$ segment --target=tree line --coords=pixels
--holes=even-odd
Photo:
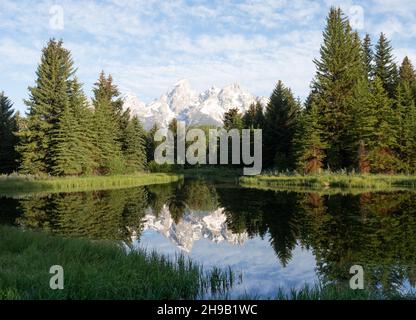
[[[256,128],[263,129],[263,151],[264,167],[282,170],[296,170],[303,173],[311,173],[326,169],[337,170],[346,169],[358,171],[362,173],[377,173],[416,172],[416,73],[408,57],[405,58],[399,68],[395,62],[392,45],[383,33],[374,47],[368,33],[362,41],[359,34],[351,28],[349,21],[339,8],[332,8],[328,16],[319,58],[315,60],[316,74],[311,85],[311,92],[303,105],[280,80],[277,84],[264,111],[259,104],[251,106],[245,114],[240,114],[238,109],[232,109],[224,115],[225,126],[229,128]]]
[[[28,109],[26,118],[21,117],[18,113],[14,114],[10,100],[2,92],[0,96],[0,128],[1,140],[0,149],[0,172],[7,173],[18,171],[25,174],[45,174],[61,176],[69,175],[114,174],[142,171],[146,165],[146,134],[139,119],[135,117],[130,117],[130,110],[123,110],[123,103],[120,93],[111,76],[102,72],[94,86],[91,106],[76,75],[76,71],[70,52],[64,48],[62,42],[52,39],[43,50],[41,60],[36,72],[37,78],[33,87],[29,87],[29,98],[24,101]]]
[[[303,173],[313,173],[325,169],[338,170],[343,169],[354,170],[364,173],[379,173],[416,172],[416,71],[407,56],[399,67],[393,55],[393,48],[383,33],[374,47],[368,34],[362,40],[358,33],[352,29],[348,19],[339,8],[332,8],[328,16],[319,58],[314,60],[316,67],[316,74],[311,84],[311,92],[303,104],[282,81],[278,82],[265,109],[258,103],[253,105],[242,115],[238,109],[231,109],[224,116],[225,129],[239,128],[263,129],[263,167],[281,170],[296,170]],[[41,60],[37,70],[35,85],[29,88],[29,97],[25,102],[28,109],[26,118],[14,113],[10,99],[0,92],[0,172],[5,173],[16,171],[27,174],[74,175],[129,173],[143,170],[152,159],[157,144],[152,138],[158,128],[157,123],[148,133],[144,130],[139,118],[130,116],[130,110],[124,110],[120,93],[111,76],[102,72],[94,86],[92,103],[89,102],[77,77],[71,53],[63,47],[63,42],[52,39],[43,50]],[[177,127],[174,119],[170,127]]]

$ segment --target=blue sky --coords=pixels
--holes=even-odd
[[[103,1],[73,0],[64,1],[0,0],[0,88],[14,101],[16,109],[24,111],[25,107],[22,100],[27,97],[27,87],[33,84],[41,49],[50,37],[62,38],[67,48],[71,50],[78,70],[77,75],[85,85],[85,91],[90,97],[92,85],[102,69],[112,74],[123,93],[135,92],[141,100],[147,102],[158,97],[180,79],[188,79],[196,90],[201,91],[214,85],[219,87],[237,82],[254,94],[269,96],[277,80],[282,79],[301,99],[307,95],[314,72],[313,58],[317,56],[327,13],[331,5],[341,5],[346,14],[351,16],[355,27],[362,33],[368,32],[376,39],[378,34],[384,31],[392,41],[398,62],[407,54],[416,63],[416,0],[368,0],[364,1],[294,0],[187,1],[183,0],[107,0]],[[56,28],[56,18],[60,16],[56,6],[63,9],[63,29]]]

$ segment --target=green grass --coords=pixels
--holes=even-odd
[[[80,192],[96,190],[115,189],[134,187],[145,185],[168,183],[176,181],[182,178],[180,175],[167,173],[136,173],[138,174],[123,175],[101,176],[62,177],[38,176],[16,175],[0,175],[0,194],[5,195],[10,195],[39,192]]]
[[[203,297],[207,294],[225,295],[228,289],[232,286],[233,275],[230,270],[213,269],[205,272],[202,267],[183,257],[179,256],[172,260],[158,254],[138,250],[127,253],[123,247],[114,243],[106,242],[96,242],[80,239],[69,239],[31,231],[23,231],[16,228],[2,226],[0,230],[0,299],[78,299],[194,299]],[[50,277],[49,270],[52,265],[61,265],[64,269],[64,290],[51,290],[49,285]]]
[[[52,300],[69,299],[73,300],[142,299],[191,299],[212,298],[227,299],[236,277],[231,269],[225,270],[217,268],[205,271],[202,266],[180,256],[170,259],[158,254],[141,250],[128,251],[121,244],[103,241],[92,241],[81,239],[68,239],[39,232],[22,230],[12,227],[0,226],[0,300]],[[416,299],[415,293],[386,295],[382,293],[363,290],[351,290],[347,286],[337,285],[317,286],[311,287],[307,286],[287,291],[280,290],[270,299],[281,300],[359,300]],[[49,271],[52,265],[61,265],[64,269],[64,290],[51,290],[49,284],[52,275]],[[248,294],[239,298],[243,300],[255,300],[260,298]]]
[[[368,174],[364,175],[351,173],[332,173],[324,172],[320,174],[310,175],[288,174],[275,174],[263,175],[252,177],[241,177],[239,181],[242,186],[246,187],[293,190],[299,189],[320,190],[325,189],[354,190],[361,190],[370,191],[395,189],[393,190],[412,189],[416,189],[416,176],[406,175],[374,175]]]

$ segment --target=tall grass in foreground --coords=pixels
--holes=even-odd
[[[165,173],[136,173],[138,174],[105,176],[91,176],[69,177],[36,176],[18,175],[0,175],[0,194],[11,195],[18,193],[37,192],[47,191],[50,192],[68,192],[75,191],[80,192],[96,190],[112,189],[116,189],[146,185],[166,183],[177,181],[182,178],[181,175]]]
[[[411,189],[416,188],[416,175],[381,175],[363,174],[340,172],[341,173],[322,172],[324,173],[309,175],[302,175],[294,173],[271,173],[253,177],[240,177],[240,184],[244,186],[254,187],[289,188],[295,187],[322,188],[365,189],[380,190],[400,188],[406,188]]]
[[[233,277],[230,272],[217,269],[206,271],[199,265],[179,255],[172,260],[156,253],[137,250],[127,253],[125,249],[120,245],[108,242],[95,242],[79,239],[68,239],[31,231],[24,231],[10,227],[0,227],[0,299],[192,299],[201,298],[207,295],[214,296],[225,296],[232,285]],[[51,290],[49,286],[50,277],[49,270],[52,265],[61,265],[64,269],[65,290]]]

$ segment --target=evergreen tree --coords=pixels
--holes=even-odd
[[[99,165],[98,171],[103,174],[120,173],[124,172],[124,162],[121,151],[120,115],[120,100],[118,99],[119,93],[117,88],[114,84],[111,76],[106,77],[103,71],[93,89],[94,96],[93,100],[94,110],[94,123],[95,137],[94,146],[98,149],[99,153],[98,161]]]
[[[415,172],[416,168],[416,117],[415,94],[416,76],[414,68],[408,57],[405,57],[400,69],[400,77],[396,95],[395,111],[396,115],[398,132],[398,147],[397,151],[400,155],[403,165],[403,170],[407,172]]]
[[[126,163],[127,171],[132,172],[143,171],[145,168],[147,163],[146,150],[146,146],[145,133],[142,125],[140,121],[136,115],[128,123],[125,132],[123,151]]]
[[[70,82],[69,95],[69,102],[62,113],[59,117],[59,121],[52,133],[52,173],[55,175],[74,175],[89,174],[93,173],[97,165],[94,159],[97,152],[93,145],[94,139],[92,128],[91,111],[88,109],[87,100],[77,79],[76,78]]]
[[[374,71],[373,63],[374,57],[374,52],[373,52],[371,39],[369,34],[366,34],[365,39],[364,37],[362,48],[363,60],[365,67],[365,69],[367,76],[369,80],[373,79]]]
[[[393,100],[389,99],[388,92],[384,89],[382,80],[376,76],[373,87],[372,102],[371,102],[375,109],[377,121],[373,131],[375,137],[373,150],[370,151],[368,157],[371,164],[371,171],[374,173],[395,173],[400,167],[400,163],[394,151],[397,149],[398,145],[397,131],[395,114],[393,108]]]
[[[249,108],[244,114],[242,119],[243,125],[244,128],[251,129],[259,129],[263,128],[264,124],[264,119],[263,108],[260,102],[256,102],[256,103],[251,104]]]
[[[406,82],[412,85],[416,82],[416,75],[415,70],[409,58],[406,56],[404,59],[400,68],[400,75],[399,73],[401,83]]]
[[[320,171],[324,167],[325,153],[327,146],[323,141],[323,128],[319,122],[319,115],[317,105],[312,102],[309,109],[304,111],[301,116],[294,137],[294,148],[296,160],[296,169],[305,174],[315,173]]]
[[[20,144],[17,149],[21,156],[21,168],[22,172],[32,174],[49,173],[53,165],[52,156],[52,147],[53,133],[59,120],[59,116],[68,108],[70,79],[74,73],[73,63],[70,52],[64,48],[62,41],[56,41],[53,38],[43,50],[41,61],[36,72],[37,78],[35,86],[29,88],[30,95],[29,100],[25,101],[28,108],[28,113],[26,126],[23,130],[19,132]]]
[[[316,102],[319,114],[319,120],[323,127],[324,133],[324,140],[328,147],[328,151],[327,159],[329,166],[336,169],[349,167],[353,162],[352,157],[346,147],[347,143],[351,111],[351,100],[353,96],[355,88],[359,80],[363,78],[364,74],[361,43],[357,34],[352,31],[348,21],[344,16],[341,10],[332,8],[329,15],[326,28],[324,32],[324,42],[320,51],[320,59],[314,61],[317,68],[317,73],[313,83],[314,99]]]
[[[251,129],[255,128],[256,107],[256,106],[254,103],[250,105],[248,110],[244,113],[242,120],[243,124],[243,127],[247,129]]]
[[[268,105],[265,112],[264,137],[264,167],[272,167],[274,166],[281,170],[290,169],[293,165],[293,152],[292,148],[293,138],[300,110],[300,106],[298,102],[294,97],[290,89],[285,87],[283,83],[279,80],[272,94]]]
[[[242,116],[238,108],[232,108],[224,114],[224,118],[223,122],[224,124],[224,128],[227,130],[236,129],[241,130],[243,127],[243,121]]]
[[[16,117],[14,114],[13,105],[9,99],[9,98],[4,95],[4,92],[0,92],[0,173],[11,173],[17,169],[17,155],[15,151],[17,140],[15,134],[14,134],[17,130],[17,124]]]
[[[398,74],[397,66],[394,61],[393,52],[392,54],[393,49],[390,43],[383,33],[381,33],[379,40],[376,46],[376,51],[374,59],[375,63],[375,76],[379,78],[382,84],[384,89],[388,92],[390,98],[394,97],[396,90]]]
[[[350,139],[349,144],[351,154],[356,154],[355,163],[361,173],[367,173],[371,170],[368,158],[368,152],[374,148],[375,136],[374,132],[377,121],[376,110],[373,105],[373,101],[371,92],[370,83],[365,79],[358,82],[354,90],[354,95],[351,104],[351,121],[349,135]]]
[[[149,163],[152,161],[154,161],[154,154],[156,149],[158,145],[158,141],[157,143],[154,138],[156,133],[159,129],[158,125],[155,123],[149,131],[147,132],[146,137],[146,144],[147,162]]]

